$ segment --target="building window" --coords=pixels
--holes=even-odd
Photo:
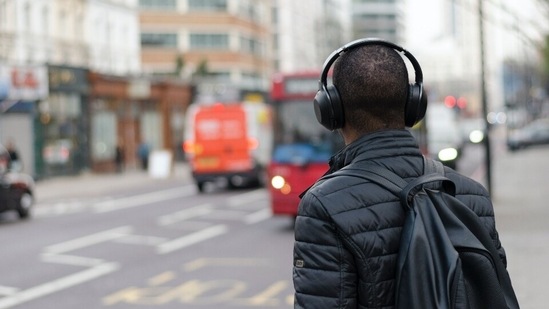
[[[216,49],[218,50],[229,49],[229,36],[226,34],[190,34],[190,49]]]
[[[31,13],[30,11],[31,9],[29,4],[27,3],[26,2],[24,6],[23,17],[23,29],[27,31],[29,31],[31,30],[30,25],[31,18],[30,17]]]
[[[50,31],[49,30],[50,25],[49,20],[49,11],[47,7],[44,7],[42,10],[42,30],[44,35],[47,36],[48,36]]]
[[[141,33],[141,46],[148,47],[177,47],[177,35],[173,33]]]
[[[250,53],[256,55],[261,55],[262,53],[262,47],[261,43],[257,40],[252,38],[245,37],[241,37],[240,40],[240,48],[242,52],[246,53]]]
[[[140,8],[153,9],[175,9],[177,5],[176,0],[139,0],[139,6]]]
[[[2,27],[5,25],[7,25],[7,20],[6,22],[7,16],[7,4],[5,0],[4,1],[0,1],[0,27]]]
[[[227,11],[228,9],[227,0],[188,0],[188,7],[190,11]]]

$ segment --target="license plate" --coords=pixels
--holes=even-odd
[[[202,168],[214,168],[219,166],[219,159],[216,157],[204,157],[202,158],[198,158],[197,161],[197,165]]]

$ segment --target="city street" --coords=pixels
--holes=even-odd
[[[186,164],[177,164],[170,178],[155,179],[141,171],[128,171],[122,174],[88,174],[75,177],[61,177],[37,182],[37,203],[33,219],[19,222],[15,214],[5,213],[0,218],[0,244],[4,249],[0,259],[0,308],[51,309],[94,308],[292,308],[291,258],[293,241],[292,221],[288,218],[271,217],[265,189],[226,190],[213,188],[209,193],[200,195],[192,184]],[[508,254],[509,269],[522,308],[544,308],[545,279],[549,274],[545,263],[549,258],[549,227],[545,221],[549,218],[549,209],[545,207],[549,193],[545,188],[549,180],[549,167],[545,160],[549,155],[549,147],[539,147],[512,153],[506,152],[501,139],[494,138],[493,191],[496,216],[501,240]],[[469,145],[459,168],[482,182],[482,147]]]
[[[285,218],[270,218],[265,190],[213,190],[207,195],[199,195],[186,178],[152,181],[145,175],[134,174],[157,188],[131,187],[110,192],[110,196],[81,192],[81,197],[53,198],[43,194],[45,201],[38,203],[35,218],[21,223],[7,215],[0,226],[3,230],[0,239],[4,248],[9,248],[0,258],[0,270],[3,274],[0,284],[0,308],[76,308],[82,304],[87,308],[195,308],[243,307],[250,308],[290,308],[292,300],[291,273],[292,220]]]

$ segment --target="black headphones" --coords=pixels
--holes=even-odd
[[[314,108],[316,117],[319,123],[331,131],[344,127],[344,115],[342,103],[337,88],[333,85],[327,85],[327,78],[330,67],[340,55],[354,48],[367,45],[380,45],[392,48],[399,52],[403,53],[410,61],[415,71],[415,83],[409,85],[407,100],[405,107],[405,126],[412,127],[425,116],[427,105],[427,98],[424,94],[423,89],[423,74],[420,66],[418,62],[412,54],[403,48],[390,42],[379,39],[367,38],[353,41],[341,47],[333,52],[326,60],[324,64],[319,83],[319,90],[315,96],[314,101]]]

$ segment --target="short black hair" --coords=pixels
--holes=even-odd
[[[356,47],[339,56],[334,65],[333,76],[333,84],[338,90],[343,106],[346,123],[361,132],[371,131],[373,126],[389,128],[397,128],[404,127],[404,111],[407,100],[410,83],[406,66],[402,56],[395,49],[386,46],[373,44]]]

